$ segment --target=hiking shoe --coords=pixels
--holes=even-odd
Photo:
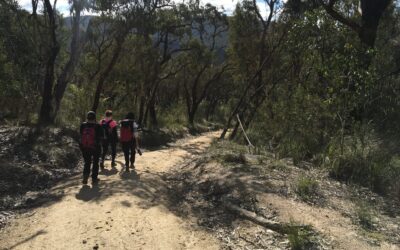
[[[100,179],[96,178],[93,178],[92,180],[92,184],[96,184],[95,185],[99,183]]]
[[[142,156],[142,153],[140,149],[137,149],[138,154],[141,156]]]
[[[132,165],[131,163],[130,168],[135,169],[135,167],[133,163]]]
[[[88,179],[86,178],[85,177],[82,181],[82,184],[86,185],[88,183]]]

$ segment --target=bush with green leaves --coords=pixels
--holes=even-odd
[[[292,222],[292,226],[289,226],[288,238],[290,245],[291,249],[296,250],[302,250],[309,249],[315,244],[314,241],[314,236],[312,230],[307,228],[301,228],[297,226]]]
[[[295,189],[296,194],[304,201],[310,202],[314,200],[318,195],[319,184],[318,183],[314,178],[307,176],[303,175],[301,176],[300,176],[296,184]]]
[[[374,191],[383,194],[394,192],[397,181],[400,176],[400,161],[396,160],[398,157],[390,149],[386,148],[383,142],[371,136],[372,132],[367,132],[367,136],[348,136],[338,141],[333,140],[328,148],[327,157],[324,164],[328,167],[331,177],[348,182],[353,182],[372,189]]]
[[[356,212],[357,219],[359,224],[365,229],[368,230],[372,230],[376,227],[374,225],[373,218],[374,214],[373,211],[368,204],[361,202],[360,201],[357,205]]]

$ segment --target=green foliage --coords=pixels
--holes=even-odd
[[[0,76],[0,105],[2,109],[0,113],[0,119],[5,117],[29,122],[38,99],[39,91],[38,92],[40,72],[39,70],[40,64],[38,61],[40,51],[26,34],[30,34],[34,28],[27,12],[20,10],[14,1],[6,0],[0,6]]]
[[[239,153],[238,154],[232,153],[228,153],[222,156],[224,157],[222,158],[225,163],[231,163],[242,164],[246,164],[246,159],[245,159],[243,154]]]
[[[211,154],[212,158],[225,165],[229,166],[233,164],[246,164],[245,154],[248,153],[248,148],[244,146],[231,141],[221,141],[215,140],[208,149],[208,153]]]
[[[302,176],[301,175],[297,181],[295,189],[296,194],[304,201],[313,201],[318,195],[318,191],[319,187],[318,183],[314,178],[307,176]]]
[[[186,113],[185,106],[180,103],[176,104],[174,104],[166,108],[161,111],[162,115],[161,117],[160,115],[159,123],[161,127],[171,128],[171,129],[175,128],[179,129],[180,128],[184,128],[187,123],[187,118]]]
[[[364,229],[368,230],[372,230],[375,228],[374,223],[374,214],[373,210],[369,207],[369,205],[363,202],[358,202],[356,209],[356,214],[358,222]]]
[[[366,132],[359,132],[363,129],[358,129],[358,136],[349,136],[339,140],[333,140],[328,149],[327,157],[324,164],[330,169],[330,174],[335,178],[346,181],[351,181],[370,188],[375,191],[381,193],[389,193],[395,188],[397,181],[400,176],[400,165],[396,159],[395,154],[385,147],[383,143],[370,135],[374,134],[370,131]]]
[[[292,222],[290,227],[289,225],[289,228],[288,237],[291,249],[296,250],[301,250],[310,249],[314,244],[313,238],[314,238],[312,231],[306,228],[302,228],[297,226]]]
[[[398,148],[400,113],[399,80],[400,50],[396,38],[400,31],[400,10],[394,6],[389,7],[382,18],[374,48],[366,48],[361,42],[358,34],[333,18],[318,4],[289,1],[277,1],[270,20],[263,17],[254,1],[240,1],[231,17],[211,4],[203,5],[198,1],[171,4],[167,7],[155,6],[168,1],[96,1],[85,7],[102,14],[94,17],[85,17],[85,25],[81,25],[80,53],[75,68],[71,74],[56,123],[76,128],[92,107],[97,87],[100,93],[99,115],[107,109],[114,109],[115,119],[120,119],[128,112],[134,112],[140,125],[154,130],[165,128],[171,131],[185,131],[189,123],[192,134],[207,131],[209,127],[230,121],[229,128],[236,123],[235,118],[238,113],[252,142],[259,148],[271,150],[276,158],[291,157],[296,164],[304,160],[328,167],[333,176],[343,180],[357,182],[383,193],[394,192],[396,179],[399,175],[398,153],[384,147],[373,147],[366,149],[366,144],[381,141]],[[71,28],[61,15],[56,16],[56,34],[60,51],[53,65],[48,65],[49,54],[54,46],[46,15],[32,15],[18,7],[16,1],[6,0],[0,6],[0,89],[1,118],[30,122],[36,121],[47,67],[54,66],[54,83],[59,79],[71,54]],[[346,18],[359,19],[357,0],[335,2],[335,8]],[[241,162],[241,153],[233,152],[226,161]],[[237,131],[236,142],[243,143],[241,131]],[[234,151],[230,146],[224,145],[226,152]],[[104,81],[103,87],[97,84]]]
[[[57,119],[57,122],[71,128],[75,129],[79,128],[80,123],[85,120],[88,108],[91,104],[91,98],[88,98],[87,93],[89,86],[79,86],[75,84],[70,84],[63,99],[60,113]],[[100,115],[98,115],[98,119],[100,119]]]

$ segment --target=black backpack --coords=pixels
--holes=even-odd
[[[101,122],[101,126],[103,127],[105,134],[107,138],[110,137],[112,129],[111,130],[110,124],[113,120],[112,119],[108,121],[105,121],[104,118]]]

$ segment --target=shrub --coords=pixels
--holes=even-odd
[[[235,163],[242,164],[246,164],[246,160],[243,154],[242,153],[238,153],[232,152],[234,153],[230,153],[223,155],[223,158],[224,162],[229,163]]]
[[[372,189],[374,191],[382,194],[386,194],[395,188],[396,181],[400,175],[400,164],[392,154],[379,145],[373,145],[373,141],[369,141],[367,145],[362,145],[362,143],[352,142],[347,142],[347,144],[353,144],[346,146],[340,150],[336,146],[331,146],[328,153],[328,159],[325,163],[329,169],[330,176],[340,180],[357,183]]]
[[[314,244],[313,237],[314,239],[313,234],[311,229],[306,229],[297,227],[294,225],[289,227],[288,239],[290,244],[291,249],[295,250],[299,250],[310,249]]]
[[[298,196],[304,201],[313,201],[314,199],[318,194],[318,190],[319,186],[317,181],[314,179],[310,177],[305,176],[301,176],[297,181],[295,190]]]
[[[357,216],[358,222],[364,229],[369,230],[373,230],[375,227],[373,222],[373,218],[374,214],[370,207],[367,204],[360,202],[357,205],[356,214]]]

